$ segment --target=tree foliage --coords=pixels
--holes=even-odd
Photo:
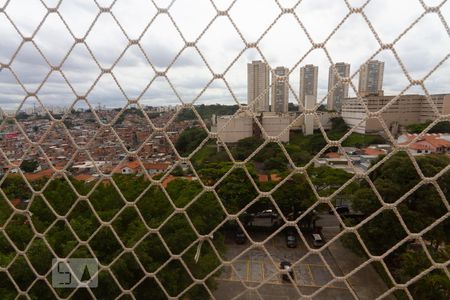
[[[330,119],[332,128],[333,131],[346,132],[349,128],[348,126],[342,117],[335,117]]]
[[[398,211],[405,224],[411,232],[420,232],[448,212],[443,201],[448,201],[450,180],[450,172],[445,172],[437,181],[440,188],[444,192],[445,198],[441,197],[434,184],[424,184],[413,192],[408,194],[403,201],[398,204]],[[370,174],[370,178],[378,191],[383,201],[389,203],[396,202],[420,182],[420,178],[409,157],[404,153],[398,153],[390,158]],[[373,255],[381,255],[404,238],[406,233],[397,215],[391,210],[383,210],[358,230],[368,249]],[[424,255],[422,250],[410,249],[407,244],[403,244],[385,260],[396,280],[405,282],[418,274],[430,265],[428,258]],[[446,275],[432,272],[421,279],[411,287],[411,292],[419,299],[448,299],[448,287],[450,283]],[[450,241],[450,224],[449,220],[444,220],[423,236],[434,259],[445,257],[447,261],[446,246]],[[372,214],[381,207],[380,201],[365,181],[358,183],[358,187],[348,197],[352,202],[352,208],[368,216]],[[426,177],[433,177],[450,163],[450,158],[444,155],[428,155],[416,157],[417,163]]]
[[[181,253],[198,238],[194,228],[201,234],[208,234],[214,231],[225,215],[213,193],[202,194],[187,210],[187,215],[181,214],[170,216],[174,208],[161,188],[153,187],[145,191],[149,183],[138,176],[115,175],[113,179],[125,197],[133,201],[141,194],[136,206],[121,209],[125,203],[111,183],[107,181],[100,183],[88,199],[78,202],[73,209],[69,209],[75,201],[69,192],[71,188],[64,178],[56,178],[51,183],[51,189],[47,188],[43,193],[48,205],[41,196],[34,197],[30,203],[31,219],[32,225],[40,232],[45,232],[44,238],[59,257],[66,257],[71,253],[71,257],[92,257],[82,246],[74,250],[78,244],[75,235],[82,240],[89,240],[89,244],[101,263],[107,265],[116,260],[111,266],[112,271],[117,277],[122,288],[130,288],[142,278],[144,274],[133,255],[124,252],[117,236],[126,247],[136,247],[135,253],[147,272],[154,272],[168,260],[169,256],[158,235],[146,235],[148,231],[146,225],[156,228],[169,218],[159,232],[173,253]],[[5,232],[19,250],[26,250],[31,264],[39,274],[45,274],[51,267],[52,255],[42,238],[34,239],[31,225],[25,216],[15,214],[9,222]],[[181,265],[174,260],[156,274],[171,295],[175,296],[191,283],[191,279]],[[194,261],[196,247],[186,252],[183,257],[192,272],[202,278],[216,268],[219,262],[212,248],[204,244],[198,262]],[[176,206],[183,207],[190,203],[202,189],[198,182],[178,179],[168,183],[167,191]],[[34,277],[25,260],[19,257],[9,269],[14,279],[24,291],[28,288]],[[94,290],[98,298],[115,298],[120,290],[108,274],[103,273],[99,275],[100,286]],[[0,232],[0,266],[5,267],[15,256],[15,251]],[[23,184],[16,175],[6,179],[2,187],[9,195],[20,196],[15,190]],[[142,284],[134,292],[136,297],[143,295],[163,295],[157,284]],[[208,295],[206,289],[194,288],[187,292],[186,297],[193,299],[207,299]],[[0,292],[3,298],[15,294],[15,288],[6,281],[0,280]],[[108,227],[103,227],[97,230],[100,225],[91,208],[95,209],[102,219],[109,220],[114,219],[112,226],[117,235]],[[33,290],[34,297],[42,298],[49,294],[46,285],[34,285]],[[219,251],[224,251],[223,239],[217,231],[213,237]],[[67,214],[67,219],[53,223],[56,217],[49,207],[54,207],[56,213],[63,215]],[[214,275],[206,281],[211,288],[215,286]],[[189,216],[194,227],[193,229],[185,216]],[[84,184],[71,179],[71,183]],[[73,231],[69,230],[69,223]]]
[[[305,211],[308,208],[313,204],[315,200],[315,196],[312,191],[304,176],[297,174],[277,189],[273,194],[273,196],[278,206],[284,215],[288,215],[293,212]]]
[[[22,171],[27,173],[31,173],[35,171],[36,171],[39,166],[39,164],[37,161],[33,160],[23,160],[20,166],[20,167]]]
[[[441,121],[443,122],[439,122],[431,128],[428,132],[429,133],[450,133],[450,122],[448,121]],[[406,129],[407,129],[408,133],[421,133],[433,122],[429,121],[427,122],[408,125]]]
[[[186,128],[180,135],[175,145],[175,147],[179,153],[183,156],[187,156],[198,147],[201,143],[207,136],[207,134],[203,128],[195,127],[191,128]]]
[[[210,120],[213,114],[220,115],[232,115],[240,108],[236,105],[223,105],[219,104],[207,105],[202,104],[200,105],[196,105],[195,108],[196,110],[202,118],[204,120],[207,122]],[[195,113],[191,110],[183,110],[178,114],[177,121],[192,120],[197,120]]]
[[[112,181],[102,181],[92,193],[88,193],[91,186],[70,178],[71,182],[80,193],[89,196],[72,207],[78,198],[64,178],[54,178],[40,196],[33,196],[21,176],[9,176],[1,183],[7,199],[0,195],[0,214],[0,224],[10,219],[4,233],[0,233],[0,266],[5,267],[15,258],[15,252],[5,236],[12,240],[18,249],[25,250],[32,266],[42,275],[48,270],[52,254],[47,248],[46,241],[58,257],[89,257],[91,253],[82,247],[77,248],[77,238],[87,241],[101,263],[105,265],[111,264],[112,271],[117,277],[122,288],[132,287],[143,275],[136,258],[140,261],[147,272],[154,272],[171,296],[175,297],[193,282],[183,265],[176,260],[166,263],[170,256],[169,252],[180,255],[195,277],[202,279],[219,265],[219,260],[208,242],[204,242],[198,262],[194,260],[197,235],[213,235],[212,241],[220,253],[224,251],[223,235],[216,229],[225,219],[224,206],[228,213],[238,213],[248,206],[258,195],[253,181],[258,182],[254,168],[251,164],[235,169],[215,187],[218,197],[212,192],[205,192],[198,180],[175,179],[164,188],[152,185],[142,177],[129,175],[114,175]],[[447,212],[444,201],[449,198],[450,182],[450,172],[446,172],[436,182],[446,198],[441,197],[434,184],[424,184],[398,204],[398,211],[410,231],[419,232]],[[408,155],[397,153],[370,174],[370,178],[384,202],[394,203],[419,182],[420,178]],[[390,209],[382,211],[357,231],[372,255],[382,255],[405,237],[406,233],[397,215]],[[316,197],[308,180],[304,175],[298,173],[282,184],[272,195],[282,213],[286,216],[307,209],[316,202]],[[403,280],[414,276],[428,265],[427,259],[403,245],[398,247],[392,257],[385,260],[397,280]],[[306,169],[310,180],[320,195],[327,196],[333,193],[353,176],[341,170],[324,167],[312,168]],[[369,217],[381,207],[381,201],[366,181],[357,181],[344,190],[354,209]],[[447,299],[448,279],[444,274],[432,271],[411,286],[412,293],[420,299]],[[443,250],[450,239],[450,223],[445,220],[423,235],[433,259],[446,262],[448,258]],[[195,166],[202,182],[213,185],[229,170],[232,164],[225,162],[213,162],[203,159],[196,162]],[[450,158],[437,154],[415,158],[425,177],[434,177],[450,163]],[[21,288],[27,289],[33,280],[26,260],[18,257],[10,269],[13,277]],[[115,298],[120,290],[107,273],[101,273],[98,278],[102,284],[94,292],[98,298]],[[7,202],[17,198],[30,200],[31,223],[25,215],[14,215]],[[162,295],[159,285],[149,279],[140,284],[134,291],[136,297]],[[199,286],[194,286],[186,294],[186,298],[197,299],[209,298],[207,292]],[[257,212],[272,203],[266,199],[261,199],[247,210],[248,215]],[[0,292],[8,298],[16,292],[7,281],[0,281]],[[44,285],[37,285],[32,289],[37,298],[48,295]],[[275,154],[269,145],[267,152],[254,159],[263,162]],[[123,247],[134,247],[136,256],[123,253]],[[32,226],[45,236],[33,239]],[[100,220],[111,222],[115,235],[109,225],[99,228]],[[215,284],[213,275],[206,282],[212,289]],[[174,213],[176,208],[187,208],[185,213]],[[242,141],[240,148],[248,142],[253,147],[255,140]],[[270,190],[276,183],[268,182],[265,190]],[[148,232],[148,227],[159,230],[158,234]],[[136,205],[124,208],[125,204],[135,201]],[[34,182],[33,187],[43,186],[43,182]],[[55,222],[58,214],[67,218]]]
[[[257,193],[254,187],[249,178],[243,169],[239,168],[230,173],[221,183],[217,188],[217,192],[223,204],[229,213],[237,213],[257,196]]]

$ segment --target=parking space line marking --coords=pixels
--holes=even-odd
[[[235,274],[234,270],[230,267],[230,273],[229,280],[233,280]]]
[[[311,280],[314,285],[316,285],[316,282],[310,267],[310,265],[306,265],[308,271],[311,277]]]
[[[260,261],[259,260],[258,264],[261,271],[260,273],[261,275],[261,279],[264,280],[264,262]]]
[[[260,282],[258,279],[262,278],[264,282],[272,273],[266,271],[265,267],[268,266],[270,269],[271,262],[264,258],[254,259],[251,257],[244,259],[240,259],[233,262],[233,265],[239,267],[240,271],[235,272],[230,267],[230,274],[223,279],[225,280],[234,281],[241,280],[249,282]],[[326,266],[322,264],[312,263],[300,263],[295,266],[294,270],[294,274],[296,277],[295,281],[297,285],[302,286],[313,287],[317,286],[314,274],[311,269],[315,268],[321,270],[326,269]],[[270,283],[274,284],[282,281],[277,277],[272,279],[274,280],[270,280]],[[301,273],[299,268],[304,268],[307,273],[305,274]],[[259,265],[260,274],[255,273],[258,269],[255,264]],[[275,266],[273,267],[275,268],[274,272],[278,272]],[[308,280],[307,276],[309,276],[311,280]],[[303,275],[307,277],[303,279]]]
[[[300,276],[301,274],[294,268],[293,267],[294,277],[295,277],[294,280],[297,285],[301,285],[301,280],[300,282],[301,276]]]
[[[255,262],[264,263],[265,261],[261,259],[244,259],[240,260],[236,260],[234,263],[245,263],[250,262],[248,261]]]
[[[322,288],[323,286],[314,285],[298,284],[296,285],[301,287],[316,288]],[[347,290],[349,289],[346,287],[329,286],[325,288],[328,289]],[[266,284],[279,285],[286,286],[284,285],[289,285],[289,283],[268,282],[263,283]],[[237,282],[237,280],[230,280],[223,278],[217,278],[218,281],[228,281]],[[244,281],[247,282],[256,283],[260,283],[260,281]]]
[[[250,270],[250,260],[247,260],[246,265],[246,281],[251,281],[249,280]]]
[[[270,294],[262,294],[260,293],[263,298],[266,299],[285,299],[289,300],[289,297],[287,296],[282,296]],[[270,298],[265,298],[265,296],[269,297]]]
[[[323,264],[313,264],[310,263],[306,264],[299,264],[302,265],[307,265],[313,267],[318,267],[325,268],[327,267]]]
[[[264,282],[265,278],[264,263],[265,262],[259,262],[260,267],[261,271],[262,279]]]

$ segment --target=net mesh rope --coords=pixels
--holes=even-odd
[[[421,179],[419,183],[394,203],[386,203],[376,189],[369,175],[398,152],[407,149],[408,145],[397,145],[381,115],[411,87],[420,86],[425,92],[427,100],[438,117],[410,143],[418,140],[440,121],[449,120],[449,116],[440,114],[424,83],[448,59],[449,53],[421,79],[411,77],[394,47],[424,16],[432,14],[437,15],[449,36],[450,30],[441,10],[446,0],[435,6],[429,6],[422,0],[418,0],[424,11],[389,45],[383,42],[365,13],[365,9],[371,0],[358,7],[353,7],[351,1],[343,0],[348,10],[347,14],[322,43],[315,42],[295,10],[303,1],[299,1],[292,7],[286,8],[277,0],[273,0],[278,7],[277,16],[256,41],[247,41],[230,14],[230,10],[239,0],[232,1],[227,9],[221,11],[213,0],[209,1],[217,13],[194,41],[187,40],[170,11],[176,0],[174,0],[166,7],[160,7],[158,1],[148,0],[158,11],[149,22],[138,39],[131,39],[112,10],[117,1],[113,1],[109,6],[102,6],[98,1],[94,1],[97,7],[95,18],[84,36],[76,36],[68,25],[59,10],[62,1],[51,7],[44,1],[40,1],[47,11],[33,33],[27,36],[22,33],[8,14],[8,8],[15,0],[4,2],[0,8],[0,14],[6,17],[21,37],[21,42],[9,60],[1,62],[2,71],[9,70],[26,94],[22,106],[30,96],[36,99],[51,118],[51,126],[38,141],[30,140],[16,120],[16,116],[2,111],[5,123],[13,119],[29,145],[25,153],[38,149],[49,163],[54,172],[51,178],[64,177],[77,197],[67,215],[82,201],[86,201],[101,225],[86,242],[80,239],[64,216],[57,213],[41,191],[51,183],[50,179],[42,190],[35,190],[20,169],[19,173],[35,196],[42,197],[53,214],[57,217],[44,233],[38,232],[33,225],[32,215],[28,209],[18,209],[8,201],[9,206],[14,212],[0,228],[1,233],[13,222],[14,215],[22,215],[27,219],[33,231],[33,239],[41,238],[53,256],[58,257],[44,236],[59,221],[64,221],[75,237],[78,245],[84,245],[95,256],[89,242],[103,227],[109,228],[124,250],[109,265],[100,265],[99,272],[108,271],[123,295],[126,294],[134,298],[133,290],[148,277],[155,280],[167,298],[181,298],[193,285],[202,285],[213,299],[213,293],[205,282],[216,272],[226,266],[237,272],[233,264],[244,252],[230,261],[225,261],[217,251],[211,237],[229,220],[239,221],[238,215],[262,198],[269,198],[276,208],[278,202],[272,197],[275,191],[296,174],[303,174],[316,197],[316,202],[296,220],[304,217],[322,203],[329,204],[343,229],[320,249],[310,247],[303,233],[298,231],[309,253],[318,254],[325,263],[326,260],[321,251],[347,233],[354,233],[369,259],[345,275],[338,276],[327,263],[324,265],[333,276],[331,280],[310,294],[305,295],[297,285],[293,285],[299,297],[313,298],[337,282],[343,282],[353,297],[358,300],[358,296],[347,280],[373,262],[380,262],[394,284],[378,297],[387,297],[397,290],[402,290],[410,299],[414,298],[407,288],[434,270],[441,270],[450,279],[449,262],[436,262],[429,253],[423,236],[449,217],[450,207],[437,180],[450,169],[448,165],[431,178],[424,175],[414,156],[406,151]],[[53,72],[60,73],[76,96],[73,106],[79,101],[85,101],[95,113],[93,106],[85,95],[77,94],[61,67],[74,47],[80,44],[87,48],[101,72],[87,93],[91,91],[103,75],[110,74],[128,102],[110,123],[104,124],[94,112],[97,122],[102,125],[102,130],[109,129],[129,157],[135,157],[143,169],[143,163],[137,155],[144,144],[134,151],[129,151],[120,136],[112,126],[129,105],[134,105],[143,111],[140,100],[145,90],[135,99],[129,99],[114,74],[114,68],[129,47],[136,45],[145,53],[140,41],[159,15],[167,15],[185,44],[165,70],[159,70],[145,54],[146,60],[155,73],[147,88],[158,78],[165,78],[183,106],[172,117],[166,126],[158,129],[144,113],[152,133],[147,140],[158,134],[164,135],[178,157],[178,161],[189,164],[195,176],[199,177],[190,159],[210,140],[218,140],[228,154],[233,165],[224,176],[212,186],[207,186],[200,180],[203,190],[185,208],[178,208],[164,188],[162,183],[178,165],[176,164],[158,180],[147,175],[151,186],[159,186],[175,209],[158,228],[150,228],[139,210],[135,209],[148,232],[132,247],[127,247],[116,232],[112,224],[124,209],[135,207],[141,196],[131,202],[126,199],[110,174],[104,174],[97,169],[102,178],[107,178],[119,193],[125,204],[109,222],[102,221],[95,209],[88,201],[90,195],[81,195],[71,182],[67,174],[68,165],[62,169],[55,168],[51,163],[41,144],[52,130],[62,124],[64,119],[55,119],[40,99],[38,93]],[[290,130],[295,121],[277,136],[269,136],[250,106],[240,104],[225,76],[242,54],[249,49],[256,49],[266,63],[267,59],[258,45],[284,15],[293,15],[310,42],[310,48],[291,70],[302,64],[309,53],[318,49],[324,51],[331,65],[335,65],[327,49],[327,43],[341,27],[349,17],[356,14],[361,15],[380,46],[367,61],[376,57],[382,51],[392,51],[410,84],[382,109],[376,112],[370,111],[358,93],[352,81],[359,73],[359,69],[348,78],[343,78],[335,71],[340,80],[329,93],[336,89],[339,83],[347,83],[358,96],[358,102],[364,107],[366,118],[351,129],[338,141],[329,140],[319,120],[319,127],[328,145],[313,158],[316,159],[323,155],[328,147],[342,148],[341,143],[352,134],[361,123],[370,118],[376,118],[383,127],[394,147],[383,159],[364,172],[356,170],[352,178],[327,197],[319,195],[306,169],[314,164],[313,159],[303,167],[296,166],[280,139],[282,135]],[[234,116],[244,111],[251,115],[264,136],[264,142],[243,162],[236,161],[225,143],[221,143],[219,133],[210,131],[194,105],[214,80],[222,80],[240,109]],[[208,235],[201,235],[193,224],[187,211],[203,193],[211,192],[220,200],[216,189],[235,169],[243,169],[259,195],[236,215],[229,214],[222,201],[218,201],[227,217]],[[156,234],[172,258],[182,263],[193,282],[178,295],[170,295],[158,277],[158,272],[168,264],[169,260],[152,273],[145,270],[134,250],[149,234]],[[225,18],[230,22],[245,46],[222,74],[216,74],[197,44],[217,18]],[[417,234],[410,231],[397,207],[402,201],[426,184],[432,184],[438,192],[446,209],[446,213]],[[346,226],[331,202],[336,196],[353,182],[364,178],[371,186],[381,205],[379,209],[355,226]],[[193,101],[187,102],[177,92],[177,87],[167,75],[181,53],[188,48],[196,50],[211,73],[211,79]],[[282,180],[270,192],[263,192],[249,173],[246,164],[269,143],[277,143],[291,165],[291,174]],[[110,15],[127,39],[128,45],[117,58],[110,69],[103,68],[86,41],[95,23],[101,22],[101,15]],[[385,210],[391,210],[396,216],[407,235],[380,257],[371,255],[358,230]],[[383,260],[404,243],[411,239],[418,240],[432,265],[404,283],[397,283]],[[182,109],[192,109],[208,136],[188,157],[181,157],[178,153],[166,132]],[[55,14],[61,19],[74,42],[60,64],[54,65],[35,41],[35,36],[47,18]],[[30,299],[29,292],[36,281],[43,280],[51,287],[47,274],[38,274],[27,256],[31,241],[24,250],[20,250],[6,233],[6,238],[17,255],[6,267],[0,267],[0,271],[4,272],[17,290],[17,298],[24,296]],[[50,71],[34,91],[24,85],[11,66],[22,47],[31,44],[50,67]],[[198,237],[181,253],[175,256],[159,231],[175,214],[183,214]],[[196,247],[199,254],[207,242],[222,263],[204,279],[197,279],[181,257],[192,247]],[[131,253],[145,276],[130,289],[124,289],[111,267],[125,253]],[[22,290],[10,274],[10,266],[20,257],[24,257],[36,277],[26,290]],[[282,216],[284,224],[261,242],[252,241],[249,249],[256,248],[261,249],[274,265],[278,264],[265,247],[265,243],[286,228],[297,223]],[[240,278],[236,278],[247,288],[233,298],[238,298],[250,291],[258,298],[263,298],[258,289],[273,277],[280,276],[278,272],[254,285],[248,285]],[[298,119],[311,114],[318,121],[317,109],[325,101],[326,97],[312,109],[305,109]],[[75,144],[76,151],[71,158],[72,162],[78,153],[85,151],[88,147]],[[303,105],[290,84],[289,89],[301,107]],[[8,164],[12,164],[4,150],[0,148],[0,152]],[[63,126],[66,135],[75,143],[69,130]],[[302,264],[306,255],[293,265]],[[51,288],[56,299],[62,297]],[[95,298],[93,290],[86,288],[90,295]],[[78,289],[74,289],[68,297],[74,296]],[[78,247],[74,247],[67,257],[74,253]],[[0,192],[7,200],[7,196],[0,187]],[[91,191],[98,187],[100,180]],[[94,135],[100,136],[100,131]]]

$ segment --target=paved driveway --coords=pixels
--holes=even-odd
[[[226,258],[231,261],[239,255],[243,254],[229,266],[223,268],[219,281],[219,285],[215,295],[217,299],[230,299],[246,290],[250,287],[249,291],[241,295],[238,299],[261,299],[255,291],[251,291],[251,287],[260,285],[258,291],[263,299],[300,299],[299,291],[305,295],[309,295],[334,278],[319,255],[308,253],[307,248],[299,241],[298,248],[288,248],[285,243],[284,234],[279,234],[266,243],[265,247],[269,253],[260,248],[248,250],[249,242],[243,245],[236,245],[231,239],[227,241],[228,248]],[[344,282],[335,282],[318,295],[317,299],[353,299]],[[283,281],[279,272],[279,265],[282,260],[287,260],[293,263],[298,261],[303,259],[293,267],[294,273],[294,283]],[[342,275],[336,265],[330,265],[335,275]],[[255,236],[255,240],[263,240],[263,236]],[[329,265],[333,258],[326,258]]]

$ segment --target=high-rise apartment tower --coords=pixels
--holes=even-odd
[[[305,104],[305,96],[314,96],[317,101],[318,76],[318,67],[310,64],[306,65],[300,69],[300,100],[304,106]],[[298,107],[302,110],[301,106]]]
[[[277,67],[272,75],[272,111],[278,113],[288,113],[289,89],[289,69],[284,67]]]
[[[270,75],[269,77],[270,70],[269,66],[265,62],[261,61],[254,61],[248,64],[248,80],[247,85],[248,89],[247,96],[248,105],[252,105],[254,112],[262,112],[269,111],[269,102],[270,96],[269,85]]]
[[[372,60],[361,66],[360,70],[359,83],[359,92],[362,97],[371,95],[376,96],[383,96],[383,82],[384,66],[384,62],[376,60]]]
[[[327,108],[330,110],[341,111],[343,99],[348,98],[349,87],[348,83],[346,84],[340,82],[338,77],[334,71],[333,66],[330,66],[329,71],[328,87]],[[345,63],[341,62],[334,65],[337,73],[341,77],[350,77],[350,64]]]

